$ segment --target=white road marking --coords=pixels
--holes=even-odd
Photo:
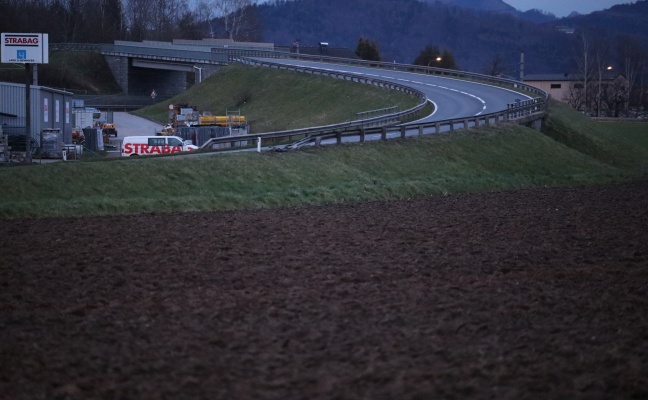
[[[361,72],[346,71],[338,69],[324,68],[315,67],[327,71],[347,73],[361,75],[376,77],[384,79],[394,79],[398,81],[424,85],[441,89],[455,92],[472,97],[481,102],[483,106],[481,111],[474,116],[480,116],[487,108],[486,102],[481,98],[473,94],[439,85],[429,83],[425,83],[401,78],[396,78],[392,76],[388,76],[372,74]],[[499,89],[506,90],[527,97],[528,99],[532,99],[532,97],[522,93],[517,92],[511,89],[499,87]],[[455,78],[443,77],[439,77],[437,78],[464,82],[463,80]],[[431,115],[435,114],[439,108],[435,102],[429,99],[428,100],[435,106],[435,110]],[[472,82],[470,83],[486,86],[493,86],[484,83],[476,82]],[[411,72],[398,71],[407,74],[416,74]],[[287,64],[290,65],[295,65],[300,66],[297,64]]]

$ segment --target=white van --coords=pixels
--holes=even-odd
[[[121,155],[125,157],[130,156],[164,154],[171,154],[184,151],[192,151],[199,148],[188,141],[183,141],[180,137],[174,136],[129,136],[123,138],[121,149]]]

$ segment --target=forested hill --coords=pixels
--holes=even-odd
[[[508,14],[481,12],[464,8],[449,6],[440,2],[430,4],[412,0],[297,0],[259,6],[259,13],[264,29],[264,40],[280,44],[288,44],[298,38],[303,45],[314,45],[321,41],[329,42],[330,46],[355,48],[360,37],[368,38],[378,45],[383,60],[411,63],[428,44],[452,50],[461,69],[483,73],[495,57],[503,58],[510,67],[508,72],[515,73],[522,49],[527,55],[529,71],[545,72],[549,69],[565,70],[570,54],[569,38],[554,29],[527,22]]]
[[[572,18],[562,19],[545,24],[533,23],[514,13],[491,11],[482,11],[445,4],[440,1],[421,2],[416,0],[299,0],[295,1],[280,1],[258,6],[259,16],[263,26],[263,40],[280,44],[289,44],[298,38],[303,46],[313,46],[322,41],[328,42],[330,46],[355,48],[360,37],[374,41],[378,46],[383,60],[411,63],[428,44],[452,51],[461,69],[482,73],[489,71],[495,60],[504,66],[503,74],[518,76],[520,52],[525,51],[525,73],[564,73],[575,69],[575,54],[579,45],[578,34],[565,34],[555,29],[559,25],[570,25]],[[626,17],[620,13],[621,6],[616,6],[612,10],[574,18],[579,21],[588,21],[596,15],[617,13],[607,17],[616,20],[615,24],[623,25]],[[643,10],[648,1],[640,1],[633,5],[624,6],[623,10],[638,10],[634,15],[648,27],[647,14]],[[612,49],[620,40],[616,31],[606,31],[605,39]],[[640,33],[639,42],[645,44],[646,34]],[[606,30],[587,28],[593,34]],[[604,25],[611,22],[602,19]],[[592,26],[582,22],[580,26]]]
[[[451,6],[455,6],[477,10],[499,12],[514,12],[517,10],[515,8],[506,3],[502,0],[423,0],[428,3],[433,4],[437,2],[441,2]]]
[[[578,15],[570,18],[554,21],[548,24],[552,26],[563,25],[568,25],[586,31],[595,31],[604,36],[631,36],[644,41],[648,39],[648,0],[643,0],[630,4],[626,4],[616,5],[606,10],[595,12],[585,15]]]

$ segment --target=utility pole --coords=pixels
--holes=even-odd
[[[644,64],[641,65],[640,82],[639,103],[637,106],[636,116],[638,117],[639,115],[639,111],[643,109],[643,104],[644,84]]]
[[[525,55],[523,50],[520,55],[520,81],[524,82],[524,71]]]
[[[37,64],[42,63],[47,64],[49,61],[49,44],[48,34],[20,33],[6,33],[2,32],[0,36],[1,56],[0,62],[5,63],[21,63],[25,65],[25,163],[32,163],[31,146],[32,135],[31,116],[31,88],[33,76],[33,64]]]
[[[25,63],[26,78],[25,95],[26,99],[25,110],[26,121],[25,124],[25,161],[28,165],[32,163],[31,150],[31,89],[32,72],[31,63]]]

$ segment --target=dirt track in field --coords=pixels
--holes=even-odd
[[[0,399],[614,399],[648,399],[648,180],[633,183],[574,189],[545,189],[436,197],[420,200],[272,210],[72,219],[0,221]]]

